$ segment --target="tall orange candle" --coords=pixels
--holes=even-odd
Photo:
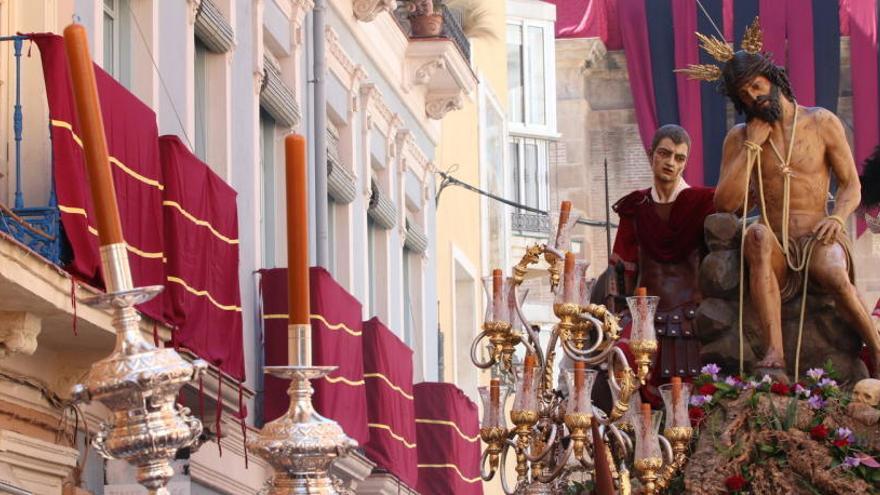
[[[289,324],[310,324],[308,234],[308,204],[307,189],[308,185],[305,137],[294,134],[286,137],[285,142],[286,171],[288,256]]]
[[[645,287],[638,287],[636,290],[636,296],[642,297],[646,297],[648,295],[647,292],[647,288]]]
[[[575,257],[574,253],[570,252],[566,252],[563,274],[563,292],[565,303],[577,302],[574,297],[575,285],[574,277]]]
[[[575,361],[574,366],[574,380],[575,388],[576,392],[580,393],[583,389],[585,381],[585,374],[586,364],[581,361]]]
[[[681,400],[682,382],[681,377],[677,376],[673,376],[671,379],[671,387],[673,406],[673,411],[677,408]]]
[[[124,242],[111,171],[102,115],[98,97],[93,63],[89,53],[87,34],[85,28],[79,24],[72,24],[63,31],[69,69],[80,127],[80,135],[83,147],[100,243],[102,246]]]
[[[496,378],[490,379],[490,404],[493,410],[497,410],[500,403],[500,380]]]
[[[641,412],[643,424],[646,432],[650,432],[652,427],[652,412],[650,403],[641,403]]]
[[[503,316],[504,311],[503,304],[504,297],[503,290],[503,270],[495,268],[492,273],[492,297],[493,317],[496,322],[504,319]]]
[[[558,247],[559,239],[570,217],[571,205],[571,201],[562,201],[560,209],[560,213],[556,239]]]

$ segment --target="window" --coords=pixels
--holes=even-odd
[[[276,209],[275,200],[276,193],[275,188],[276,179],[275,154],[275,133],[276,125],[274,119],[261,109],[260,114],[260,147],[261,169],[261,232],[263,248],[263,267],[267,268],[276,267],[275,250],[275,214]]]
[[[194,141],[195,153],[202,161],[207,161],[207,149],[208,121],[207,112],[208,108],[207,81],[208,77],[207,72],[207,59],[209,54],[208,49],[197,37],[195,43],[194,74],[194,113],[195,117],[194,134]]]
[[[119,82],[125,86],[130,88],[130,18],[131,14],[129,0],[104,0],[103,7],[103,68]]]
[[[404,341],[411,349],[413,346],[413,337],[415,329],[415,318],[413,308],[413,290],[417,289],[413,284],[411,273],[412,268],[411,265],[417,256],[409,248],[403,247],[403,276],[404,320]]]
[[[514,187],[513,192],[517,202],[533,208],[547,210],[549,198],[548,183],[548,164],[549,142],[541,139],[518,137],[512,137],[510,144],[512,183]]]
[[[372,316],[377,316],[377,311],[378,297],[376,283],[378,273],[377,266],[377,247],[378,237],[380,233],[378,227],[373,219],[368,214],[367,218],[368,226],[367,252],[368,270],[368,299],[369,309],[368,314]]]
[[[552,23],[529,20],[518,20],[507,23],[507,44],[509,99],[509,121],[513,124],[534,131],[555,132],[555,81],[553,72],[555,63],[554,44],[552,36]]]

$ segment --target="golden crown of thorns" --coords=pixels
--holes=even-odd
[[[700,47],[708,54],[722,64],[727,62],[735,56],[732,45],[713,36],[707,36],[697,32],[696,35],[700,42]],[[686,74],[690,80],[717,81],[721,76],[721,67],[713,64],[690,64],[684,69],[678,69],[674,71]],[[763,47],[763,36],[760,28],[758,16],[747,29],[741,43],[741,49],[752,54],[760,54]]]

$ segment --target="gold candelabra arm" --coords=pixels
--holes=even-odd
[[[644,495],[653,495],[657,493],[657,488],[656,481],[660,470],[663,464],[661,457],[650,457],[637,460],[634,463],[637,475],[642,484]]]
[[[513,278],[516,285],[521,285],[528,270],[528,267],[533,264],[537,264],[540,260],[540,256],[544,253],[545,247],[542,245],[534,245],[527,248],[526,252],[519,262],[514,268],[514,274]]]
[[[651,361],[658,348],[658,344],[656,340],[632,340],[630,343],[630,349],[633,353],[635,362],[637,366],[637,374],[640,384],[645,385],[650,371]]]
[[[672,427],[664,429],[664,437],[668,440],[671,445],[672,453],[672,462],[665,464],[663,469],[658,478],[657,483],[658,489],[662,490],[666,489],[674,478],[683,468],[687,462],[688,458],[688,451],[693,434],[693,428],[689,427]]]
[[[618,399],[614,404],[611,412],[609,416],[609,421],[614,422],[623,417],[629,408],[629,403],[633,393],[637,391],[639,386],[637,377],[631,368],[627,366],[622,371],[619,378],[616,379],[619,388]],[[610,373],[615,373],[612,369]]]
[[[480,427],[480,434],[481,438],[487,445],[481,463],[481,475],[484,480],[488,481],[492,479],[499,466],[499,458],[506,439],[508,435],[508,431],[504,428],[499,426],[493,427]],[[482,469],[488,459],[489,471],[488,474]]]

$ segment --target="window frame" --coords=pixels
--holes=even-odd
[[[559,137],[556,128],[556,100],[555,95],[556,81],[554,25],[553,21],[515,17],[508,17],[505,26],[505,44],[508,26],[516,26],[520,28],[522,42],[521,49],[521,66],[523,89],[522,114],[522,121],[513,120],[509,113],[507,117],[511,134],[524,134],[543,137]],[[529,75],[532,71],[532,65],[529,35],[529,28],[539,28],[543,30],[544,92],[546,96],[544,100],[544,124],[530,123],[533,114],[531,94],[535,90],[529,80]]]

